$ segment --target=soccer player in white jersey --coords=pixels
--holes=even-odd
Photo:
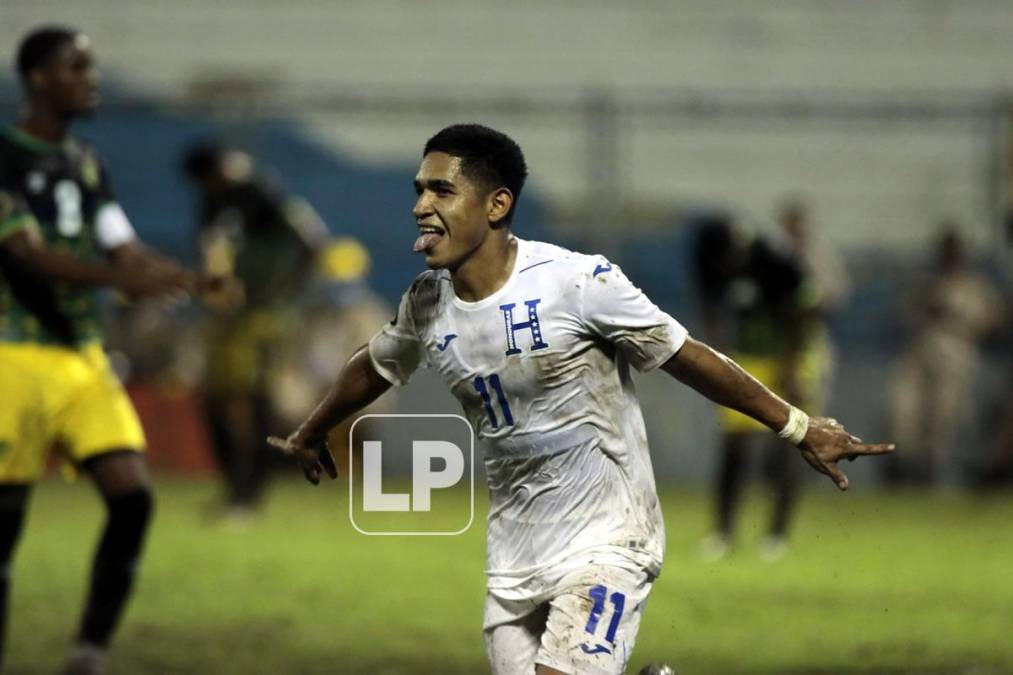
[[[691,337],[677,321],[659,309],[605,257],[579,254],[549,244],[522,240],[512,234],[510,224],[527,172],[521,149],[506,135],[479,125],[452,125],[428,141],[415,182],[416,251],[423,253],[428,267],[404,294],[395,318],[350,358],[331,391],[299,429],[275,445],[298,458],[310,482],[337,473],[325,444],[326,432],[395,385],[404,385],[421,364],[437,370],[487,447],[485,460],[491,498],[487,540],[488,591],[484,623],[485,643],[494,674],[622,673],[630,656],[649,591],[663,564],[664,531],[642,417],[631,378],[631,368],[644,371],[660,368],[714,401],[747,414],[796,443],[807,461],[845,490],[848,482],[837,461],[892,451],[892,446],[864,444],[831,419],[810,418],[766,389],[733,362]]]

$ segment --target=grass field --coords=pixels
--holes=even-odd
[[[696,544],[708,526],[708,503],[702,491],[666,490],[662,492],[669,536],[666,568],[652,595],[629,672],[653,660],[672,663],[682,675],[734,673],[794,674],[911,673],[1013,674],[1013,499],[1007,496],[840,494],[822,483],[806,494],[791,553],[775,565],[760,562],[756,546],[767,504],[752,498],[737,552],[719,563],[706,564],[696,559]],[[292,480],[276,485],[264,516],[245,531],[228,530],[205,519],[217,489],[210,483],[163,481],[158,484],[159,509],[135,599],[115,646],[113,674],[126,675],[156,673],[246,674],[275,673],[487,673],[480,632],[483,592],[484,502],[469,533],[455,537],[365,537],[348,525],[346,491],[333,485],[316,490]],[[53,673],[77,622],[87,564],[102,517],[99,502],[87,486],[46,482],[37,490],[15,569],[8,672],[20,674]]]

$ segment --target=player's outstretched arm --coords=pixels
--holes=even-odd
[[[326,444],[328,432],[347,418],[368,405],[393,386],[374,369],[367,346],[363,345],[351,356],[328,393],[311,414],[298,428],[285,439],[270,437],[268,442],[286,454],[296,458],[309,481],[315,485],[319,483],[322,474],[326,473],[332,478],[337,478],[337,470]]]
[[[836,464],[843,459],[852,460],[859,455],[874,455],[893,452],[893,444],[867,444],[847,432],[836,420],[820,417],[810,419],[779,397],[730,359],[698,341],[688,338],[680,351],[662,366],[665,371],[718,404],[734,409],[755,419],[777,432],[796,441],[806,461],[816,470],[829,476],[842,491],[848,488],[848,479]]]
[[[133,239],[108,251],[108,258],[113,266],[120,268],[120,272],[128,276],[141,275],[179,279],[190,293],[200,295],[207,302],[212,293],[214,296],[242,294],[242,284],[231,275],[199,274],[183,267],[178,262],[161,254],[147,246],[137,239]]]
[[[83,286],[109,286],[119,289],[133,297],[151,297],[168,296],[190,291],[192,286],[190,277],[186,273],[166,270],[144,272],[119,266],[86,261],[47,248],[38,236],[26,230],[9,235],[0,242],[0,254],[14,265],[44,278],[64,281]]]

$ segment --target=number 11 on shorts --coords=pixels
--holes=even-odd
[[[594,602],[584,631],[593,637],[597,633],[602,614],[605,609],[606,597],[612,603],[612,615],[604,637],[607,643],[614,646],[616,633],[623,614],[626,597],[623,593],[614,592],[609,596],[605,586],[597,585],[590,588],[588,595]],[[612,654],[611,648],[601,643],[596,644],[592,647],[585,643],[580,645],[582,650],[588,654],[606,653]]]

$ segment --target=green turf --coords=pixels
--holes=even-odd
[[[694,549],[708,522],[707,497],[700,491],[667,490],[662,493],[669,535],[666,568],[651,597],[630,671],[650,661],[668,661],[683,675],[726,673],[800,674],[805,673],[1013,673],[1013,501],[1006,497],[838,494],[828,485],[812,488],[804,499],[792,552],[775,565],[760,562],[756,546],[767,505],[754,498],[742,525],[741,545],[729,559],[708,565],[698,560]],[[113,673],[446,673],[487,672],[480,633],[485,503],[480,499],[475,524],[467,534],[455,537],[366,537],[354,531],[348,523],[346,492],[335,486],[313,489],[293,481],[276,485],[264,516],[243,532],[225,529],[205,517],[217,491],[212,484],[164,481],[158,485],[159,509],[135,600],[115,644]],[[38,488],[15,568],[9,662],[12,674],[52,673],[57,666],[76,624],[89,556],[100,524],[101,506],[87,486],[48,482]]]

